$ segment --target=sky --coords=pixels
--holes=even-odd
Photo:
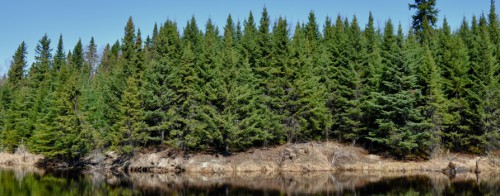
[[[34,50],[42,35],[47,34],[52,41],[51,48],[56,48],[59,35],[63,35],[65,51],[72,49],[79,38],[86,46],[92,36],[101,50],[108,43],[113,43],[123,37],[125,24],[130,16],[132,17],[136,28],[140,28],[144,37],[150,34],[155,23],[162,24],[168,19],[176,21],[181,31],[189,19],[194,15],[199,26],[203,29],[206,22],[209,18],[222,29],[229,14],[236,20],[243,21],[251,10],[258,21],[263,7],[267,8],[272,22],[281,16],[285,17],[290,24],[307,21],[308,13],[313,10],[316,15],[317,21],[322,27],[327,16],[334,18],[338,15],[350,18],[356,15],[362,27],[366,24],[370,10],[375,18],[376,25],[383,27],[384,22],[389,19],[396,23],[401,23],[404,29],[408,29],[411,23],[411,16],[416,10],[408,10],[408,4],[414,2],[413,0],[267,0],[147,0],[143,1],[123,0],[87,0],[83,1],[69,0],[5,0],[0,3],[0,76],[8,71],[13,54],[21,42],[25,41],[28,46],[28,64],[32,64],[34,57]],[[456,30],[464,17],[471,19],[472,15],[488,14],[490,6],[490,0],[437,0],[437,7],[440,11],[438,24],[441,25],[443,16],[447,18],[450,25]],[[500,3],[496,2],[497,12]]]

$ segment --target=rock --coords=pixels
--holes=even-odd
[[[246,172],[255,171],[259,171],[263,168],[256,162],[252,161],[246,161],[239,164],[235,167],[235,170],[238,172]]]

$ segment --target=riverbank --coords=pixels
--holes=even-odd
[[[205,153],[185,154],[174,149],[144,149],[129,159],[121,160],[116,154],[111,152],[100,156],[90,156],[88,162],[92,169],[117,170],[135,172],[151,172],[155,173],[178,172],[218,173],[235,172],[299,172],[322,171],[360,171],[371,172],[375,171],[388,172],[407,172],[411,171],[424,172],[441,172],[452,162],[457,172],[475,172],[477,163],[481,172],[500,172],[500,156],[496,154],[484,156],[450,153],[440,155],[426,161],[402,161],[370,154],[362,148],[345,145],[334,142],[327,142],[319,143],[313,142],[309,143],[283,145],[271,148],[252,149],[246,152],[237,153],[227,156]]]
[[[124,157],[112,152],[103,153],[95,152],[84,158],[80,163],[89,171],[111,171],[165,173],[172,172],[179,173],[183,172],[210,173],[249,172],[296,172],[329,171],[384,172],[442,172],[451,162],[458,172],[475,172],[477,163],[481,172],[500,172],[500,154],[492,154],[485,156],[450,153],[444,153],[426,161],[402,161],[387,157],[371,154],[362,148],[345,145],[334,142],[325,142],[321,143],[311,142],[309,143],[283,145],[270,148],[260,148],[224,156],[219,154],[201,153],[187,154],[172,148],[152,148],[139,150],[133,157]],[[0,153],[0,165],[38,166],[44,156],[24,152],[11,154],[7,153]],[[67,164],[54,163],[54,167],[67,167]]]

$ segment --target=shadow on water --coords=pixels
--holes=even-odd
[[[46,171],[33,168],[0,168],[0,195],[500,195],[500,173],[482,173],[478,176],[472,173],[461,173],[452,178],[440,173],[340,173],[320,172],[298,173],[262,173],[258,172],[227,174],[206,174],[201,173],[191,174],[182,174],[122,173],[90,173],[86,174],[79,171]]]

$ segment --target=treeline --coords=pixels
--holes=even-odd
[[[57,159],[74,160],[94,150],[103,151],[109,149],[130,155],[140,147],[165,144],[185,150],[213,150],[224,152],[285,143],[332,139],[364,146],[372,151],[387,152],[399,158],[419,157],[426,158],[441,150],[464,151],[475,153],[486,153],[499,147],[500,107],[500,29],[493,3],[490,13],[466,20],[453,32],[445,19],[437,29],[429,19],[417,21],[409,32],[403,32],[401,25],[394,25],[391,20],[386,21],[383,29],[378,29],[371,14],[367,24],[360,27],[357,18],[327,18],[321,29],[313,12],[309,14],[308,21],[291,27],[283,16],[272,22],[266,8],[262,11],[260,19],[256,20],[252,13],[241,23],[229,17],[221,30],[209,19],[202,31],[194,17],[183,27],[181,35],[176,22],[169,20],[159,26],[155,25],[152,35],[143,40],[140,29],[136,30],[131,17],[126,25],[124,37],[112,45],[107,45],[100,55],[92,38],[86,47],[79,41],[72,51],[65,52],[62,35],[53,53],[50,40],[45,34],[35,48],[35,62],[27,69],[27,45],[23,42],[15,52],[8,75],[2,79],[0,90],[0,143],[4,150],[13,151],[20,145],[27,146],[30,151]]]

